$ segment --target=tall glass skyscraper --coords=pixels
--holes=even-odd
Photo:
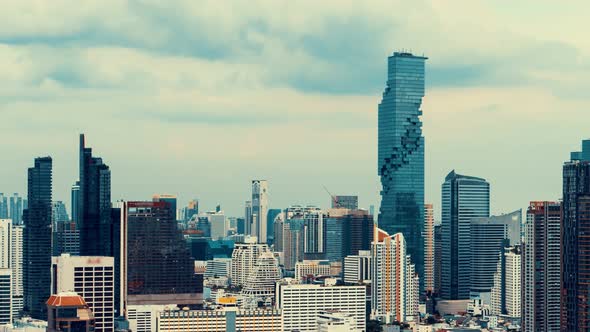
[[[403,233],[406,241],[407,251],[414,261],[416,269],[422,280],[424,273],[424,241],[423,237],[424,219],[423,215],[424,203],[424,138],[422,134],[422,124],[420,118],[422,114],[421,105],[424,94],[425,62],[427,58],[406,53],[395,52],[388,60],[388,77],[382,100],[378,108],[378,172],[382,184],[380,213],[378,219],[380,228],[390,234]]]
[[[489,218],[489,197],[490,187],[488,182],[484,179],[470,176],[461,175],[452,171],[446,177],[442,187],[442,228],[441,287],[440,294],[441,298],[446,300],[469,299],[470,295],[470,282],[472,253],[471,232],[471,221],[475,218]]]
[[[80,255],[85,256],[114,256],[113,249],[113,227],[111,217],[111,175],[109,167],[103,163],[102,158],[92,157],[92,149],[85,146],[85,139],[84,134],[80,134],[80,177],[79,182],[80,190],[78,202],[78,216],[81,220],[77,220],[80,230]]]
[[[35,158],[34,167],[28,169],[28,207],[24,212],[23,218],[25,227],[24,229],[23,250],[24,255],[23,274],[24,298],[24,311],[30,314],[33,318],[45,320],[47,316],[45,301],[49,298],[50,292],[51,277],[50,273],[51,267],[51,236],[52,200],[52,157]]]

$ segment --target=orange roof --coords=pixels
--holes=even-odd
[[[57,307],[64,306],[86,306],[86,303],[84,299],[76,293],[62,293],[50,296],[46,303],[48,305]]]

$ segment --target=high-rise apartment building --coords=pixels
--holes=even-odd
[[[493,286],[491,290],[491,313],[498,316],[503,315],[514,318],[519,318],[521,314],[522,275],[521,270],[521,247],[518,245],[503,248],[503,252],[499,257],[493,282]]]
[[[434,225],[434,212],[432,204],[424,204],[424,242],[425,246],[424,251],[424,287],[427,292],[434,292]]]
[[[56,294],[66,292],[74,292],[80,295],[88,305],[94,314],[95,322],[95,331],[100,332],[114,331],[115,305],[114,297],[115,292],[114,259],[113,257],[89,256],[71,256],[67,253],[60,256],[52,258],[52,294]]]
[[[391,236],[383,230],[376,228],[371,250],[371,318],[385,323],[413,321],[418,312],[418,304],[419,290],[414,283],[416,276],[414,265],[410,263],[409,255],[406,255],[406,243],[402,232]]]
[[[59,223],[63,223],[68,222],[70,221],[65,204],[61,201],[56,201],[52,203],[52,221],[54,226]]]
[[[524,239],[522,247],[522,306],[521,323],[523,331],[540,331],[547,332],[560,330],[561,286],[561,224],[562,208],[559,202],[537,201],[531,202],[527,210],[526,221],[524,227]]]
[[[92,149],[86,147],[84,134],[80,134],[80,158],[79,168],[80,172],[79,176],[80,196],[78,210],[79,218],[78,222],[80,230],[80,254],[84,256],[114,256],[113,233],[114,229],[111,217],[111,174],[108,165],[104,164],[101,158],[92,156]]]
[[[24,203],[22,198],[17,194],[19,193],[14,193],[10,198],[10,209],[9,218],[13,220],[13,225],[21,225],[22,223],[22,216],[24,207],[23,203]]]
[[[378,109],[378,173],[382,184],[379,226],[389,234],[403,233],[406,240],[408,253],[413,257],[419,276],[424,276],[423,252],[424,248],[423,230],[424,220],[423,212],[424,206],[424,137],[422,136],[421,107],[425,89],[424,85],[425,77],[425,57],[403,52],[395,52],[388,60],[388,75],[383,97]]]
[[[356,255],[346,256],[344,260],[344,276],[343,281],[347,284],[363,284],[370,283],[371,279],[371,251],[367,250],[368,251],[361,251]]]
[[[274,244],[274,224],[278,217],[282,214],[282,210],[280,209],[269,209],[267,215],[267,242],[269,246]]]
[[[446,300],[469,299],[470,287],[472,248],[470,227],[472,218],[489,217],[490,203],[490,185],[485,179],[469,176],[461,175],[452,171],[446,176],[445,181],[442,185],[442,228],[441,287],[440,294],[441,298]],[[495,264],[490,267],[495,268]]]
[[[281,279],[281,272],[277,261],[272,252],[267,251],[260,254],[252,271],[248,276],[246,282],[243,286],[241,294],[243,296],[244,302],[243,306],[250,309],[254,309],[258,307],[259,303],[263,303],[267,306],[271,306],[274,302],[275,294],[275,283]]]
[[[194,261],[190,254],[189,248],[170,211],[171,207],[168,202],[160,200],[149,202],[125,202],[123,207],[124,215],[122,238],[124,239],[122,267],[126,272],[127,303],[136,305],[151,304],[199,304],[202,300],[202,276],[194,274]]]
[[[365,314],[366,306],[366,286],[338,286],[328,283],[326,285],[310,284],[287,284],[281,282],[277,284],[276,294],[277,298],[276,304],[277,308],[282,310],[283,316],[283,331],[289,331],[314,332],[318,330],[318,323],[317,321],[319,313],[326,310],[337,311],[350,315],[354,317],[355,327],[364,331],[366,322]]]
[[[332,197],[332,203],[331,207],[334,209],[341,208],[352,210],[357,210],[358,208],[358,196],[346,195],[337,195]]]
[[[10,268],[12,237],[12,219],[0,219],[0,268],[7,269],[5,268]]]
[[[14,225],[12,229],[11,250],[10,267],[12,271],[12,297],[13,317],[17,317],[23,309],[24,305],[23,276],[23,237],[24,225]]]
[[[585,331],[590,330],[590,306],[587,301],[590,297],[590,288],[586,285],[590,285],[590,241],[586,241],[585,234],[590,234],[590,210],[587,203],[590,197],[590,140],[584,140],[582,144],[582,151],[572,153],[572,159],[564,164],[563,169],[562,241],[562,311],[562,330],[573,331]]]
[[[489,303],[489,297],[493,284],[497,263],[504,250],[503,248],[520,244],[521,238],[522,210],[518,210],[507,214],[485,218],[475,218],[471,219],[470,229],[471,245],[471,263],[468,265],[471,269],[470,282],[470,298],[482,298],[484,302]]]
[[[252,193],[251,230],[250,235],[257,237],[259,243],[267,243],[267,217],[269,205],[268,196],[268,184],[267,180],[252,180]]]
[[[434,272],[434,294],[440,294],[441,284],[441,274],[442,268],[441,264],[442,258],[442,225],[435,225],[434,228],[434,268],[433,266]]]
[[[270,250],[266,244],[256,243],[255,237],[245,239],[245,243],[236,243],[232,254],[231,281],[232,285],[243,286],[248,282],[248,278],[255,268],[259,258],[264,253],[270,253]]]
[[[34,167],[28,169],[28,206],[23,215],[24,225],[24,237],[23,241],[24,263],[23,275],[24,291],[24,311],[30,314],[32,318],[45,320],[47,317],[45,301],[50,297],[51,241],[52,189],[52,157],[35,158]]]

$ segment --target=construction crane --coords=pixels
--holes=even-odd
[[[338,208],[339,206],[338,198],[336,196],[332,195],[330,191],[329,191],[325,185],[323,185],[324,190],[329,194],[332,200],[334,207]]]

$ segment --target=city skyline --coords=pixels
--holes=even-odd
[[[261,12],[258,5],[234,5],[242,15],[232,15],[226,4],[208,4],[221,18],[216,21],[204,15],[200,5],[180,2],[181,10],[163,5],[119,6],[97,2],[82,8],[63,8],[58,5],[33,14],[38,25],[24,27],[21,18],[29,4],[8,4],[1,15],[6,27],[0,33],[0,53],[6,61],[0,72],[5,89],[0,94],[0,129],[13,143],[0,145],[0,153],[12,160],[0,170],[5,193],[26,192],[26,168],[33,157],[51,155],[54,161],[54,199],[69,203],[70,187],[77,178],[76,134],[86,133],[96,152],[107,161],[112,170],[113,199],[147,199],[157,192],[176,194],[181,205],[197,196],[206,210],[221,202],[228,215],[241,216],[251,179],[268,178],[271,191],[270,206],[282,208],[295,203],[328,206],[329,198],[321,188],[322,184],[337,194],[359,195],[360,207],[379,206],[379,180],[375,173],[377,102],[385,80],[386,57],[396,50],[408,49],[428,56],[423,123],[426,143],[425,200],[433,203],[437,222],[440,215],[440,185],[449,170],[486,177],[494,189],[490,213],[498,214],[526,207],[531,198],[553,200],[560,198],[561,180],[536,181],[544,174],[559,172],[567,151],[577,149],[580,140],[587,138],[585,114],[590,102],[580,87],[587,85],[583,73],[590,64],[585,58],[590,46],[576,26],[583,24],[582,9],[551,4],[512,6],[509,12],[501,5],[470,3],[446,5],[385,2],[319,6],[317,13],[308,13],[306,4],[294,4],[285,12],[280,3]],[[548,31],[547,20],[560,25],[560,30]],[[55,11],[63,14],[63,23],[55,24]],[[134,29],[129,28],[129,17],[136,17]],[[352,147],[355,158],[344,157]],[[474,12],[457,17],[456,12]],[[218,30],[217,21],[226,23]]]

